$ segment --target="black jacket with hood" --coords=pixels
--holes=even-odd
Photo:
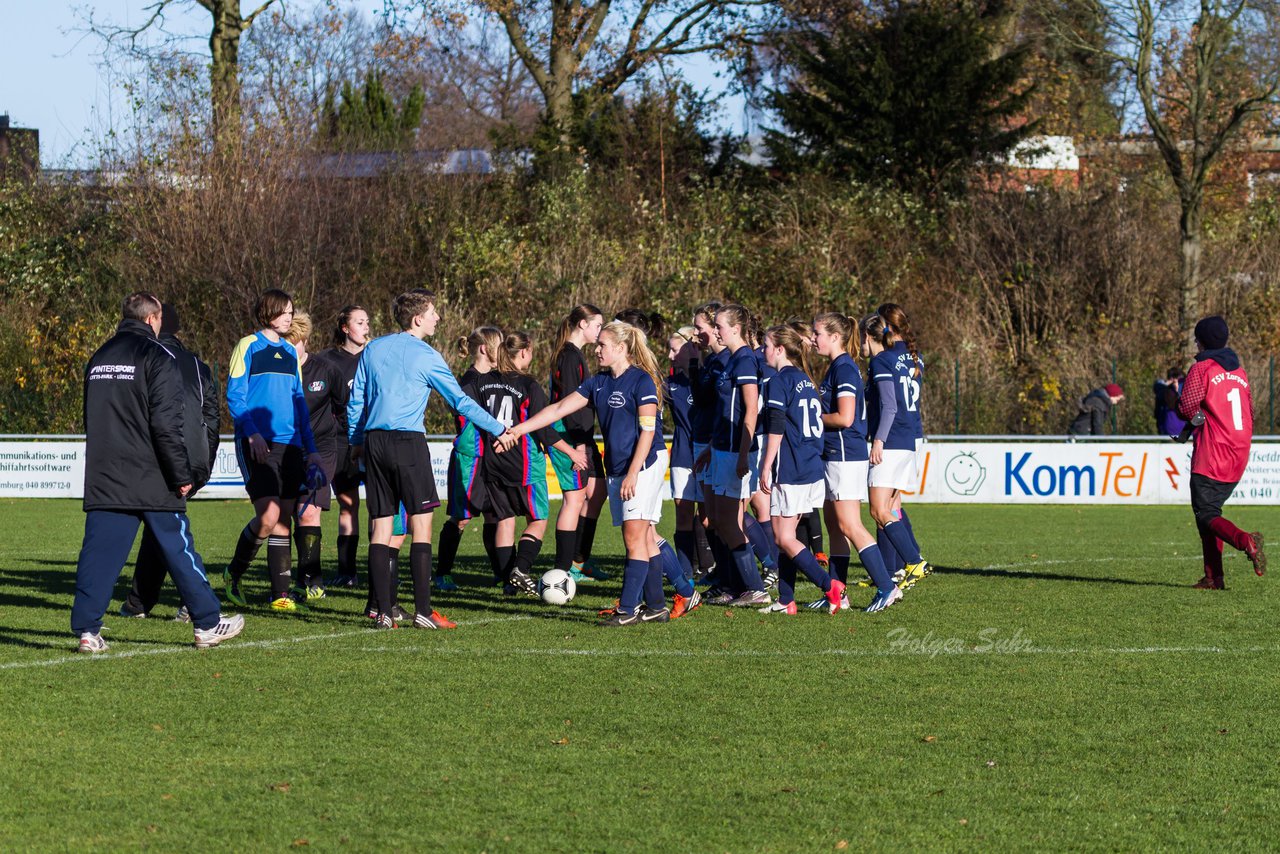
[[[1078,411],[1068,429],[1070,435],[1090,435],[1097,436],[1104,435],[1104,428],[1105,422],[1110,413],[1112,406],[1111,400],[1105,389],[1100,388],[1092,391],[1080,401]]]
[[[184,346],[176,336],[164,333],[163,328],[159,339],[160,343],[174,354],[181,374],[184,387],[184,439],[193,480],[190,497],[209,481],[219,441],[220,404],[217,386],[209,366]]]

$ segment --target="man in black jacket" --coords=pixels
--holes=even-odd
[[[177,336],[181,329],[178,312],[170,303],[162,305],[162,318],[158,337],[161,344],[173,354],[182,375],[184,398],[184,440],[193,479],[191,490],[186,497],[190,499],[208,482],[219,442],[220,405],[217,387],[210,367],[182,345]],[[158,601],[167,566],[154,534],[149,526],[144,526],[142,540],[135,566],[132,589],[120,611],[121,616],[146,617]],[[175,619],[179,621],[189,621],[189,611],[184,602]]]
[[[161,323],[161,304],[153,294],[135,293],[126,298],[116,334],[91,357],[85,373],[84,410],[86,434],[85,535],[77,566],[76,588],[70,627],[79,637],[79,651],[97,654],[108,648],[99,631],[112,591],[135,538],[139,524],[144,522],[153,532],[165,562],[193,619],[196,648],[208,648],[239,634],[245,621],[237,614],[223,619],[191,537],[185,509],[193,478],[184,441],[184,399],[181,374],[175,356],[156,339]]]

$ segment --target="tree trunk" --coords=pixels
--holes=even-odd
[[[213,131],[215,150],[224,151],[238,142],[240,131],[240,88],[238,72],[238,52],[244,24],[240,14],[240,0],[214,0],[211,11],[213,20],[209,42],[211,61],[211,100]]]
[[[1180,289],[1179,322],[1183,340],[1184,355],[1189,359],[1194,358],[1197,350],[1194,335],[1194,328],[1199,319],[1200,306],[1199,287],[1201,256],[1201,221],[1202,193],[1193,191],[1181,197],[1180,236],[1180,246],[1182,259]]]
[[[570,137],[573,103],[573,81],[579,65],[575,60],[571,47],[564,45],[552,45],[548,70],[547,85],[544,92],[545,102],[545,120],[555,135],[560,147],[567,151],[571,141]]]

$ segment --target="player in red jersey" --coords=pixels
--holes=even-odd
[[[1200,589],[1224,589],[1222,550],[1224,541],[1247,555],[1259,576],[1265,572],[1266,564],[1262,534],[1244,532],[1221,515],[1221,508],[1243,475],[1249,459],[1253,423],[1251,394],[1248,377],[1235,352],[1227,347],[1228,327],[1222,316],[1211,316],[1201,320],[1194,329],[1199,351],[1195,363],[1188,374],[1178,404],[1179,415],[1190,422],[1198,412],[1204,415],[1204,423],[1195,431],[1190,484],[1192,506],[1202,542],[1205,576],[1193,586]]]

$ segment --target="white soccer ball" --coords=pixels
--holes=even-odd
[[[561,569],[552,569],[541,576],[538,583],[538,592],[543,601],[551,605],[565,605],[573,599],[576,593],[576,584],[573,578],[565,571]]]

